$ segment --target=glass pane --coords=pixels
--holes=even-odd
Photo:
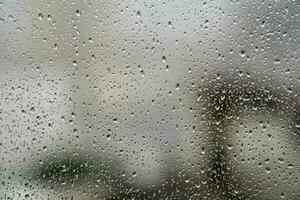
[[[219,200],[238,199],[253,200],[300,199],[300,124],[299,1],[294,0],[278,1],[215,0],[129,1],[101,0],[0,0],[0,95],[0,199],[65,199],[76,200],[89,199],[198,199]]]

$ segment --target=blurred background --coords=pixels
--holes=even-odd
[[[223,1],[217,0],[127,1],[101,0],[0,0],[0,169],[0,199],[68,199],[72,200],[91,199],[200,199],[216,200],[241,199],[249,200],[300,199],[300,124],[299,5],[298,0],[266,0],[262,1],[230,0]]]

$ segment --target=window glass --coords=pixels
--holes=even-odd
[[[85,0],[0,0],[0,199],[66,199],[75,200],[90,199],[198,199],[219,200],[238,199],[253,200],[300,199],[300,127],[299,4],[298,0],[265,0],[261,1],[231,0],[151,0],[147,1]]]

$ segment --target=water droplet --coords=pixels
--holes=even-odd
[[[79,16],[77,17],[81,16],[81,14],[80,10],[76,10],[75,14],[76,12],[76,16]]]
[[[245,50],[241,50],[240,52],[240,56],[243,57],[245,57]]]
[[[137,172],[134,171],[132,174],[132,177],[136,177],[137,176]]]
[[[41,13],[38,14],[38,19],[41,20],[43,19],[43,14]]]

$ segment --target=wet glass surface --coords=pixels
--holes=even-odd
[[[0,199],[68,199],[72,200],[95,199],[190,199],[226,200],[231,199],[253,200],[300,199],[300,119],[299,12],[299,2],[295,0],[279,1],[214,0],[132,1],[85,0],[55,1],[39,0],[0,0],[0,162]]]

